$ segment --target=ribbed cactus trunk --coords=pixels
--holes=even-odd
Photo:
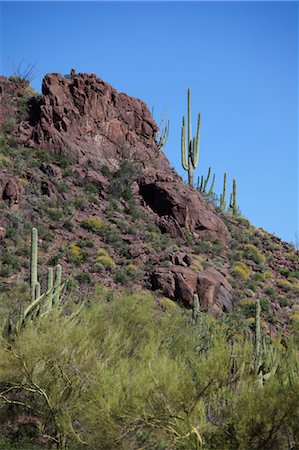
[[[192,314],[193,319],[195,323],[197,323],[200,315],[200,309],[199,298],[197,294],[194,294],[193,297]]]
[[[223,192],[221,196],[220,207],[223,212],[225,212],[226,208],[226,187],[227,175],[228,174],[224,173],[223,190]]]
[[[30,270],[30,274],[31,296],[34,301],[36,294],[36,285],[38,282],[37,272],[37,268],[38,238],[37,228],[32,228],[31,239],[31,251]]]
[[[234,179],[233,182],[233,215],[236,216],[238,215],[237,197],[237,192],[236,179]]]
[[[260,301],[258,298],[256,301],[256,313],[255,332],[255,362],[256,368],[257,370],[260,365],[260,361],[261,341],[261,331],[260,327],[261,319],[261,308]]]

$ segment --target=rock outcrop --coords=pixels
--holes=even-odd
[[[198,293],[201,307],[205,311],[209,312],[216,316],[220,316],[224,312],[230,312],[233,307],[232,299],[233,297],[233,288],[224,276],[219,272],[211,267],[201,272],[195,272],[192,268],[175,265],[168,268],[162,267],[156,269],[153,274],[152,279],[154,289],[160,289],[166,296],[183,304],[188,307],[192,307],[193,294]]]
[[[198,192],[192,189],[187,185],[182,183],[181,180],[175,180],[164,173],[156,172],[152,172],[141,177],[139,181],[140,193],[146,203],[156,215],[156,222],[160,228],[174,237],[183,237],[183,231],[190,232],[199,237],[203,237],[207,236],[227,242],[230,240],[230,234],[221,219],[216,215],[212,206],[203,201]]]
[[[142,167],[142,175],[137,179],[140,195],[161,230],[169,233],[174,237],[184,238],[184,230],[194,234],[200,238],[206,236],[226,242],[230,241],[230,235],[225,225],[215,213],[214,208],[206,203],[199,193],[183,183],[181,179],[171,167],[165,155],[154,145],[158,128],[145,103],[122,93],[118,93],[115,89],[93,74],[80,74],[71,79],[67,79],[58,74],[49,74],[44,78],[42,87],[43,97],[33,119],[21,123],[19,141],[26,146],[39,147],[52,153],[62,154],[66,153],[74,157],[78,165],[75,172],[79,182],[95,182],[102,190],[108,186],[107,179],[97,172],[80,167],[88,161],[108,166],[110,170],[116,169],[121,159],[129,159]],[[53,167],[43,168],[53,173]]]

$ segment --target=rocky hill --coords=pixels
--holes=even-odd
[[[0,253],[1,310],[11,303],[19,308],[19,297],[26,303],[28,296],[24,281],[28,280],[28,254],[30,246],[30,230],[34,225],[39,231],[39,266],[45,275],[47,266],[62,263],[65,276],[69,276],[69,289],[82,295],[104,289],[110,297],[116,289],[124,287],[135,291],[145,288],[156,291],[160,299],[168,298],[190,308],[194,292],[198,293],[202,309],[216,316],[231,311],[253,323],[256,298],[260,298],[266,330],[273,334],[280,330],[287,334],[298,318],[299,288],[299,254],[294,247],[261,229],[255,228],[243,217],[234,218],[216,208],[197,191],[186,185],[170,165],[165,155],[157,146],[158,127],[144,102],[117,91],[94,74],[79,74],[69,79],[57,74],[48,74],[43,80],[42,95],[37,94],[22,80],[0,77]]]

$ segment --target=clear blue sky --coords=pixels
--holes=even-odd
[[[170,122],[170,136],[165,152],[171,163],[186,180],[186,175],[180,165],[180,137],[181,117],[186,111],[186,90],[191,87],[194,126],[198,110],[202,115],[201,151],[197,173],[206,172],[209,165],[216,174],[216,193],[221,191],[223,172],[227,171],[229,184],[235,176],[238,184],[238,197],[241,210],[256,226],[260,226],[288,241],[294,241],[298,223],[298,3],[284,2],[60,2],[1,2],[1,72],[8,75],[7,62],[8,58],[17,63],[24,59],[36,65],[40,73],[32,85],[40,91],[42,75],[51,72],[68,73],[71,67],[80,72],[93,72],[119,90],[144,100],[150,108],[155,106],[155,116],[159,119],[165,104]]]

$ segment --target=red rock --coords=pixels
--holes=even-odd
[[[216,214],[213,207],[205,202],[197,191],[177,180],[165,176],[163,180],[160,172],[159,179],[152,173],[140,177],[139,183],[140,189],[140,193],[144,200],[152,210],[161,219],[156,222],[174,237],[180,237],[179,228],[182,235],[182,229],[192,233],[199,237],[204,237],[208,235],[211,238],[220,239],[225,242],[230,241],[230,234],[222,221]]]
[[[15,209],[19,208],[19,204],[21,199],[21,187],[16,178],[12,177],[11,177],[3,183],[3,188],[1,196],[3,200],[7,202],[10,208]]]
[[[209,268],[199,273],[195,272],[190,268],[179,266],[173,266],[169,268],[159,268],[153,271],[152,279],[153,289],[161,289],[165,295],[174,300],[182,302],[187,307],[192,307],[193,295],[195,293],[199,294],[200,303],[202,309],[216,316],[220,315],[224,312],[232,311],[232,287],[225,277],[213,268]]]

